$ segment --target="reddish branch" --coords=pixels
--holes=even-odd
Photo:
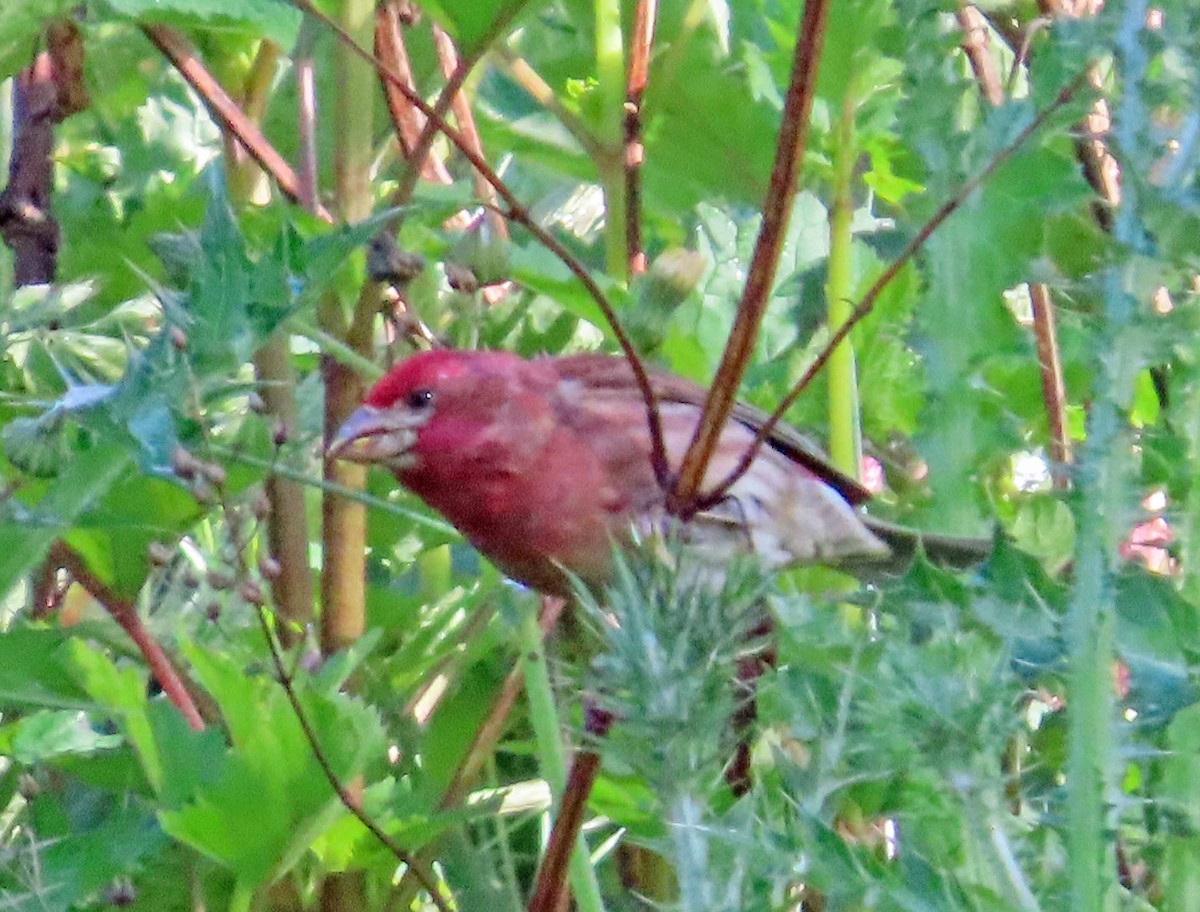
[[[165,25],[145,25],[142,31],[170,61],[201,99],[210,115],[223,131],[235,137],[248,153],[271,177],[285,196],[294,202],[304,204],[305,198],[300,181],[293,169],[265,138],[261,131],[226,92],[204,66],[195,51],[182,35]],[[314,212],[325,221],[332,222],[332,216],[317,202]]]
[[[0,235],[13,253],[15,281],[18,286],[49,283],[54,281],[60,230],[51,210],[52,195],[54,124],[60,118],[51,57],[46,51],[37,55],[33,63],[19,74],[13,85],[13,142],[9,165],[9,183],[0,196]]]
[[[147,662],[153,677],[193,730],[202,731],[205,727],[204,720],[192,696],[170,659],[149,633],[141,621],[133,604],[120,597],[92,572],[80,555],[60,540],[51,547],[50,559],[61,566],[98,601],[134,642]]]
[[[963,32],[962,48],[970,63],[978,85],[989,104],[994,107],[1004,103],[1004,91],[998,67],[990,49],[989,30],[988,22],[975,6],[964,4],[959,9],[956,15]]]
[[[1056,485],[1065,485],[1068,477],[1060,470],[1070,459],[1070,444],[1066,421],[1066,391],[1056,333],[1054,308],[1047,285],[1040,283],[1027,284],[1030,296],[1044,406],[1050,433],[1050,457],[1055,466],[1054,476]],[[988,23],[974,6],[963,6],[958,13],[959,22],[964,30],[963,48],[969,59],[978,84],[984,96],[992,106],[999,106],[1005,99],[997,66],[988,46]]]
[[[629,276],[635,276],[644,272],[647,264],[642,244],[641,231],[642,167],[644,159],[644,146],[642,140],[642,103],[648,81],[649,59],[653,42],[658,0],[637,0],[631,37],[626,97],[623,122],[626,219],[627,260]]]
[[[377,9],[374,45],[375,53],[404,83],[412,93],[416,94],[415,81],[403,36],[403,26],[408,5],[402,0],[387,0]],[[413,166],[412,154],[426,123],[425,116],[394,83],[381,73],[380,80],[398,143],[406,160]],[[447,185],[454,181],[438,156],[427,155],[420,165],[421,175],[427,182]]]
[[[484,155],[482,144],[469,99],[461,89],[452,96],[451,109],[464,139],[470,146],[473,152],[482,159]],[[459,70],[462,62],[452,39],[445,31],[435,24],[433,30],[435,49],[443,75],[449,82]],[[497,197],[495,190],[479,172],[474,171],[475,190],[480,199],[487,203],[486,216],[495,235],[500,238],[508,238],[507,226],[502,216],[495,208]]]
[[[1045,407],[1050,435],[1050,454],[1056,486],[1063,487],[1068,479],[1061,469],[1071,461],[1070,437],[1067,425],[1065,384],[1056,332],[1054,308],[1047,285],[1040,283],[1030,283],[1029,288],[1038,360]]]
[[[491,755],[500,738],[505,723],[524,685],[524,674],[520,663],[516,663],[503,682],[488,714],[477,730],[472,742],[439,803],[439,810],[447,810],[460,806],[481,772],[486,758]],[[563,598],[543,597],[539,625],[544,637],[553,630],[567,605]],[[397,886],[395,896],[405,901],[410,876],[407,872]],[[417,860],[418,865],[424,860],[423,853]]]
[[[770,295],[797,188],[798,169],[805,148],[830,0],[809,0],[805,4],[794,51],[791,74],[762,221],[748,275],[733,326],[694,435],[685,456],[670,499],[673,511],[685,517],[694,512],[710,458],[724,429],[755,344]]]
[[[586,805],[601,766],[601,757],[593,749],[581,749],[575,756],[566,781],[558,815],[553,826],[538,873],[534,889],[527,907],[528,912],[558,912],[566,906],[568,865],[583,823]],[[595,706],[587,706],[585,710],[585,732],[590,739],[596,740],[605,737],[614,720],[611,714]]]

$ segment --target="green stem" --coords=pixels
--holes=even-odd
[[[852,224],[854,208],[854,168],[857,156],[855,121],[856,97],[852,85],[847,87],[835,141],[833,201],[829,217],[830,246],[826,295],[830,331],[834,332],[850,319],[853,309],[853,245]],[[828,399],[831,458],[836,466],[855,479],[860,476],[862,452],[860,413],[855,354],[851,336],[847,338],[832,351],[828,364]]]
[[[383,374],[383,369],[374,361],[366,357],[334,335],[298,316],[294,316],[287,321],[287,331],[308,339],[318,345],[323,353],[331,356],[340,363],[350,368],[364,378],[371,381],[379,379]]]
[[[1109,792],[1114,789],[1117,760],[1113,732],[1116,719],[1112,677],[1114,663],[1115,591],[1112,571],[1117,544],[1131,511],[1130,434],[1120,406],[1130,397],[1128,364],[1143,356],[1129,335],[1137,316],[1125,260],[1119,258],[1103,278],[1103,306],[1096,316],[1093,358],[1096,370],[1085,443],[1078,468],[1077,535],[1074,590],[1063,629],[1068,650],[1067,711],[1069,716],[1066,797],[1071,909],[1077,912],[1100,910],[1117,889],[1115,855],[1112,843]],[[1141,92],[1149,57],[1141,44],[1147,13],[1146,0],[1134,0],[1125,6],[1116,40],[1115,69],[1120,82],[1120,102],[1112,122],[1117,148],[1131,151],[1145,146],[1142,131],[1148,118]],[[1144,235],[1138,212],[1138,182],[1125,180],[1113,225],[1113,240],[1127,250],[1134,249]]]
[[[521,659],[540,769],[552,792],[554,808],[559,807],[567,778],[567,763],[562,743],[561,726],[546,661],[544,637],[535,613],[530,612],[522,627]],[[569,864],[569,876],[572,892],[580,912],[603,912],[604,906],[584,835],[580,833]]]
[[[605,249],[607,270],[611,276],[627,279],[624,171],[621,160],[623,135],[622,130],[626,76],[620,4],[619,0],[594,0],[594,13],[598,93],[600,104],[600,118],[597,133],[602,152],[596,163],[605,197],[606,211]]]

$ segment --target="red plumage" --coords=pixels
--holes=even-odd
[[[664,497],[650,464],[651,444],[644,405],[631,370],[625,360],[600,354],[523,359],[509,353],[440,351],[415,355],[393,368],[368,394],[362,407],[346,421],[329,448],[332,456],[388,466],[402,484],[443,515],[509,576],[546,593],[565,594],[570,590],[563,567],[591,584],[603,584],[610,571],[612,543],[628,540],[632,530],[657,528],[665,519]],[[707,565],[718,566],[739,551],[754,550],[768,567],[887,555],[888,549],[863,523],[853,506],[867,497],[862,487],[830,466],[810,444],[790,429],[780,428],[723,502],[691,519],[686,528],[687,541],[704,552]],[[705,391],[670,374],[654,372],[650,379],[658,402],[669,461],[676,468],[694,430]],[[723,433],[706,478],[711,486],[725,477],[748,447],[765,416],[739,405]]]

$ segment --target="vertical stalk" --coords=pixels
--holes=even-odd
[[[594,0],[594,11],[597,78],[601,113],[597,132],[601,153],[596,162],[604,194],[606,211],[605,254],[607,272],[614,277],[627,278],[625,174],[621,156],[623,128],[623,111],[626,75],[619,0]]]
[[[849,319],[853,311],[853,270],[852,223],[854,207],[854,168],[857,157],[855,121],[856,97],[852,80],[845,93],[835,142],[833,199],[829,217],[830,246],[826,292],[829,329],[835,332]],[[853,478],[858,478],[861,470],[861,452],[860,405],[857,383],[855,356],[852,339],[848,336],[831,353],[828,364],[828,409],[830,433],[830,455],[835,465]]]
[[[1087,435],[1078,469],[1076,584],[1065,623],[1068,663],[1067,837],[1071,909],[1080,912],[1099,911],[1115,887],[1115,854],[1111,843],[1109,790],[1114,787],[1114,742],[1115,704],[1112,679],[1115,616],[1113,565],[1124,518],[1131,514],[1128,429],[1120,405],[1129,398],[1126,345],[1136,315],[1135,302],[1125,289],[1125,267],[1118,263],[1108,268],[1103,285],[1103,306],[1097,317],[1094,360],[1097,369]],[[1113,123],[1116,146],[1131,154],[1138,146],[1146,114],[1140,92],[1148,60],[1140,41],[1148,10],[1145,0],[1133,0],[1124,8],[1116,42],[1115,68],[1121,87],[1121,101]],[[1137,211],[1137,180],[1126,181],[1112,227],[1116,242],[1127,249],[1136,246],[1142,233]]]
[[[366,509],[362,504],[326,492],[322,500],[321,647],[325,655],[344,648],[360,637],[365,630],[365,583]],[[338,88],[334,102],[335,154],[335,203],[338,219],[352,223],[369,216],[373,201],[370,174],[372,151],[372,116],[376,85],[373,68],[342,44],[337,45],[335,63]],[[360,312],[377,308],[378,287],[367,281],[361,290],[353,319],[347,317],[336,289],[330,288],[319,302],[318,327],[370,358],[373,320],[357,318]],[[321,371],[325,389],[324,434],[326,442],[364,396],[362,378],[326,353],[321,356]],[[365,882],[363,870],[328,874],[321,883],[319,904],[323,912],[341,912],[365,907]],[[368,45],[373,34],[374,0],[341,0],[338,13],[339,25],[361,45]],[[365,489],[366,467],[341,461],[325,461],[324,480],[355,490]],[[362,781],[358,779],[346,785],[353,798],[361,799]]]
[[[560,806],[567,781],[567,767],[562,742],[562,729],[553,693],[546,660],[544,635],[536,615],[530,612],[522,630],[521,659],[530,711],[530,720],[534,731],[540,769],[550,788],[555,810]],[[575,900],[581,912],[603,912],[604,907],[594,870],[591,866],[586,838],[579,832],[569,863],[569,878]]]
[[[321,644],[326,654],[344,647],[362,635],[365,623],[364,598],[366,512],[363,506],[340,496],[324,495],[322,507]],[[338,217],[345,222],[357,222],[370,214],[373,198],[369,175],[372,152],[372,114],[376,83],[372,68],[340,43],[336,52],[337,93],[334,106],[335,136],[335,198]],[[322,355],[321,367],[325,388],[324,428],[327,441],[360,400],[365,390],[358,376],[328,355]],[[371,319],[349,321],[335,290],[328,291],[318,307],[318,326],[368,358],[371,353]],[[341,0],[338,23],[361,44],[369,44],[373,35],[373,0]],[[323,472],[326,481],[359,491],[365,487],[365,468],[342,461],[328,461]],[[378,291],[372,283],[366,283],[356,307],[360,311],[370,310]]]

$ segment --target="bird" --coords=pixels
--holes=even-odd
[[[326,447],[326,457],[381,466],[454,526],[507,576],[546,595],[571,596],[575,579],[594,589],[612,580],[614,545],[623,546],[669,523],[667,498],[652,466],[652,443],[643,399],[631,365],[622,357],[593,353],[527,358],[501,351],[435,349],[402,359],[370,389],[361,405],[340,426]],[[699,512],[683,525],[686,544],[710,566],[721,567],[740,553],[753,552],[768,571],[803,564],[869,563],[912,554],[915,533],[868,517],[859,507],[871,496],[863,486],[833,466],[807,437],[782,424],[775,426],[749,468],[718,503]],[[668,372],[650,369],[647,374],[660,416],[665,453],[672,472],[678,468],[696,427],[707,390]],[[737,403],[721,433],[704,482],[709,489],[729,475],[766,420],[765,412]],[[960,561],[981,559],[980,549],[972,541],[961,546]],[[958,540],[937,543],[953,551]]]

